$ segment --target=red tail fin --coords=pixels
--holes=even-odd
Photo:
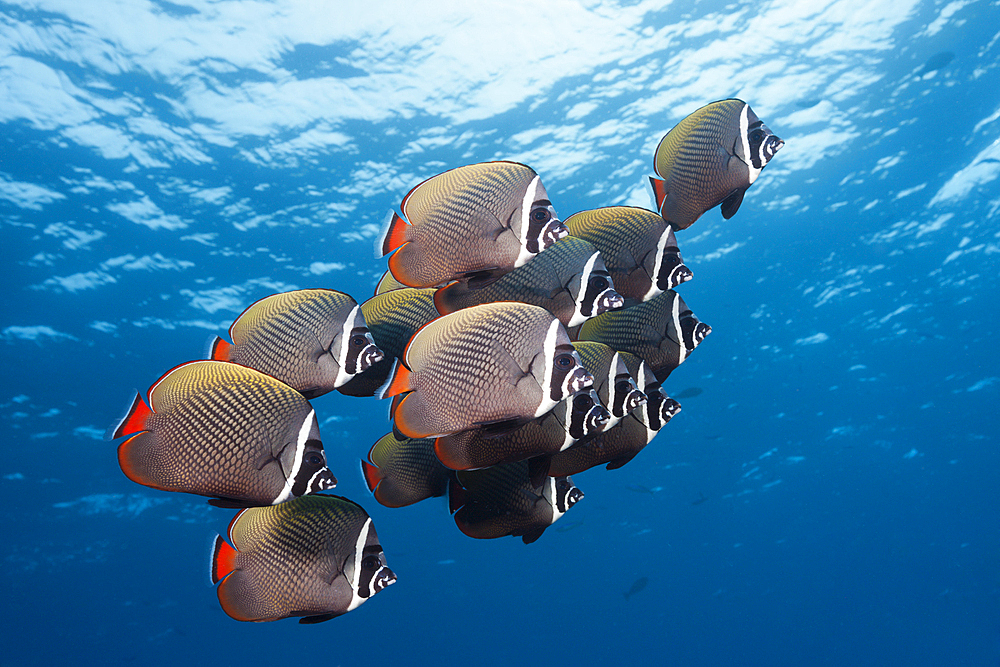
[[[379,396],[379,398],[393,397],[411,390],[410,381],[411,372],[401,361],[397,359],[394,366],[391,377]]]
[[[146,424],[147,420],[153,413],[143,400],[141,395],[138,391],[128,410],[122,418],[108,429],[106,436],[107,439],[116,439],[123,436],[146,430]]]
[[[216,337],[212,343],[210,349],[210,359],[221,361],[231,361],[232,347],[234,346],[220,337]]]
[[[378,247],[381,252],[382,257],[392,252],[407,242],[406,234],[409,226],[406,221],[393,211],[390,216],[380,238]]]
[[[361,459],[362,472],[368,487],[371,492],[374,493],[377,487],[382,480],[378,468],[367,461]]]
[[[236,557],[238,552],[223,539],[221,535],[217,535],[214,542],[210,564],[210,574],[213,585],[224,579],[236,569]]]
[[[663,203],[667,195],[666,181],[652,177],[649,177],[650,182],[652,187],[658,212],[662,213]]]

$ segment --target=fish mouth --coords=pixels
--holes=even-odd
[[[624,414],[630,413],[647,402],[648,398],[645,393],[634,387],[627,395],[623,403]]]
[[[373,365],[381,361],[385,358],[385,353],[374,344],[370,344],[364,348],[359,356],[358,363],[357,374],[369,368]]]
[[[539,252],[546,249],[569,235],[569,231],[565,224],[557,218],[553,218],[543,227],[538,236]]]
[[[333,474],[329,469],[320,471],[316,474],[309,484],[308,493],[332,489],[337,486],[337,480]]]
[[[387,567],[383,566],[372,583],[373,590],[376,593],[397,581],[397,576],[392,570]]]
[[[675,288],[681,284],[690,280],[693,278],[693,271],[683,263],[681,263],[673,268],[667,276],[666,285],[664,291]]]
[[[669,397],[665,397],[660,404],[658,414],[659,420],[661,427],[667,423],[682,410],[679,402],[674,399]]]
[[[616,291],[612,290],[608,290],[598,301],[596,312],[596,314],[601,314],[608,311],[622,308],[625,302],[623,297]]]
[[[566,394],[571,395],[581,391],[592,386],[594,382],[593,376],[580,365],[572,371],[568,376],[565,383]]]
[[[765,164],[770,161],[778,151],[784,146],[785,142],[777,136],[772,134],[765,141],[762,150]]]
[[[570,434],[574,439],[579,440],[590,434],[595,434],[603,431],[610,419],[610,413],[599,403],[589,400],[590,405],[583,414],[581,420],[576,418],[580,415],[575,415],[570,430]],[[587,394],[581,394],[583,397]]]
[[[602,431],[610,419],[611,415],[606,409],[600,406],[594,406],[587,418],[587,433],[594,433]]]
[[[694,350],[712,331],[711,327],[707,324],[698,320],[693,317],[686,317],[681,322],[681,329],[683,345],[689,352]]]

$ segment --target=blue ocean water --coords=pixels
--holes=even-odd
[[[185,0],[0,1],[0,226],[5,304],[0,318],[3,539],[0,664],[268,664],[304,660],[333,664],[668,663],[686,665],[980,665],[1000,663],[998,256],[1000,245],[1000,12],[997,1],[835,0],[738,5],[719,2],[371,3],[364,4]],[[495,158],[523,161],[538,170],[560,216],[613,203],[651,207],[647,183],[656,142],[681,118],[707,102],[732,96],[743,98],[786,143],[728,222],[715,209],[676,237],[695,278],[677,290],[713,332],[665,385],[684,409],[637,458],[620,470],[595,469],[573,477],[586,497],[537,541],[468,539],[456,529],[443,498],[391,510],[373,501],[358,464],[389,426],[386,403],[329,394],[313,401],[338,491],[369,510],[398,582],[346,616],[315,626],[237,623],[222,612],[208,578],[209,544],[234,515],[194,497],[151,490],[126,480],[103,433],[133,397],[178,363],[197,358],[254,299],[293,288],[330,287],[367,299],[386,266],[371,251],[381,221],[415,183],[448,168]]]

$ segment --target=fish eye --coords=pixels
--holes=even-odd
[[[552,219],[551,212],[546,208],[535,208],[530,213],[531,221],[539,223],[545,223]]]
[[[311,466],[320,466],[324,464],[323,458],[320,454],[313,452],[308,455],[306,459],[306,463]]]
[[[589,395],[585,394],[581,394],[574,402],[574,406],[577,411],[581,412],[588,411],[594,405],[594,401]]]
[[[752,143],[758,143],[763,141],[766,135],[761,129],[754,129],[749,135],[749,141]]]
[[[556,366],[561,369],[567,369],[571,368],[575,364],[575,360],[572,355],[568,354],[561,354],[556,357],[555,362]]]
[[[367,345],[368,341],[367,337],[363,335],[358,334],[351,337],[351,345],[355,347],[363,347]]]
[[[600,290],[604,290],[609,286],[609,282],[607,278],[603,276],[593,276],[590,281],[590,285],[594,288]]]
[[[367,555],[362,561],[361,565],[363,570],[374,570],[378,569],[381,565],[379,557],[375,555]]]

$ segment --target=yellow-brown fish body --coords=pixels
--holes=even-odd
[[[769,130],[744,101],[736,99],[728,99],[707,104],[685,118],[662,138],[655,152],[654,168],[659,178],[650,178],[659,213],[677,231],[689,227],[706,211],[720,204],[724,219],[729,219],[737,212],[747,189],[752,185],[764,167],[784,143]]]
[[[337,482],[327,465],[314,410],[303,395],[268,375],[234,363],[215,361],[197,361],[184,364],[163,375],[149,390],[149,407],[138,394],[125,418],[110,432],[113,438],[138,432],[118,447],[118,459],[123,472],[135,482],[158,489],[196,494],[222,499],[225,503],[244,506],[277,504],[305,494],[333,488]]]
[[[413,334],[424,325],[440,316],[434,304],[434,289],[401,288],[381,293],[361,304],[361,309],[373,340],[383,352],[384,357],[363,373],[356,376],[338,389],[340,393],[351,396],[366,397],[375,396],[390,376],[394,362],[402,353]]]
[[[368,461],[361,460],[362,471],[369,489],[380,504],[389,507],[400,507],[410,505],[425,499],[445,495],[451,474],[451,470],[442,465],[435,454],[433,439],[400,439],[390,432],[375,443],[368,454]]]
[[[593,388],[596,392],[601,403],[607,408],[608,419],[602,430],[606,431],[614,426],[622,418],[646,402],[646,396],[638,386],[623,358],[623,354],[602,343],[591,341],[576,341],[574,347],[580,356],[584,366],[595,379]]]
[[[215,540],[210,567],[212,583],[222,582],[217,591],[223,610],[235,620],[261,622],[300,616],[300,623],[318,623],[351,611],[396,580],[396,575],[387,567],[384,554],[371,519],[362,507],[345,498],[318,494],[302,497],[277,506],[249,508],[240,512],[230,524],[228,534],[232,547],[219,535]]]
[[[651,442],[660,429],[681,410],[680,404],[668,396],[643,361],[636,365],[638,378],[648,397],[646,403],[637,407],[614,426],[566,450],[553,455],[550,460],[549,475],[556,477],[576,474],[593,467],[606,463],[609,470],[623,466]]]
[[[628,301],[645,301],[692,278],[694,274],[683,262],[673,230],[659,214],[641,208],[624,206],[614,206],[585,211],[571,215],[565,222],[572,236],[587,240],[598,249],[618,293]]]
[[[556,214],[538,175],[529,167],[513,162],[499,161],[469,165],[450,170],[426,180],[412,189],[401,202],[403,218],[393,213],[385,231],[376,246],[382,256],[395,251],[389,261],[389,269],[396,280],[412,287],[439,286],[451,280],[468,279],[472,285],[486,283],[524,264],[568,233]]]
[[[508,536],[520,536],[525,545],[537,540],[543,532],[583,497],[583,493],[575,486],[569,477],[543,477],[538,484],[532,481],[531,462],[521,461],[478,470],[458,471],[449,491],[449,500],[456,524],[465,535],[479,539],[492,539]]]
[[[701,321],[690,311],[682,298],[675,291],[669,290],[650,300],[625,309],[606,313],[582,324],[578,336],[579,340],[591,340],[603,343],[620,352],[628,352],[646,361],[661,383],[673,370],[679,366],[711,331],[711,327]]]
[[[611,416],[601,403],[597,393],[591,389],[578,392],[560,402],[553,410],[511,431],[494,433],[489,429],[476,429],[434,439],[433,449],[441,463],[454,470],[478,469],[500,464],[525,460],[529,458],[557,453],[566,449],[585,437],[601,432]]]
[[[598,250],[588,242],[578,238],[565,237],[530,262],[504,275],[490,285],[474,290],[466,282],[458,281],[436,291],[435,302],[440,314],[448,314],[470,306],[501,301],[516,301],[540,306],[553,314],[567,327],[576,326],[597,315],[624,306],[624,299],[617,293]]]
[[[352,378],[383,358],[383,354],[372,339],[359,306],[352,297],[339,291],[324,289],[305,289],[276,294],[260,299],[245,310],[230,327],[231,344],[218,337],[212,345],[212,359],[230,361],[255,369],[272,376],[301,392],[307,398],[317,397],[343,385]]]
[[[526,422],[550,411],[559,401],[591,385],[594,379],[584,370],[562,324],[545,309],[527,304],[504,302],[476,306],[443,316],[427,324],[412,337],[382,397],[405,395],[394,409],[395,426],[402,435],[413,438],[436,437],[505,422]]]
[[[391,291],[406,288],[410,287],[396,280],[392,275],[390,271],[386,271],[377,283],[374,295],[379,295]]]

